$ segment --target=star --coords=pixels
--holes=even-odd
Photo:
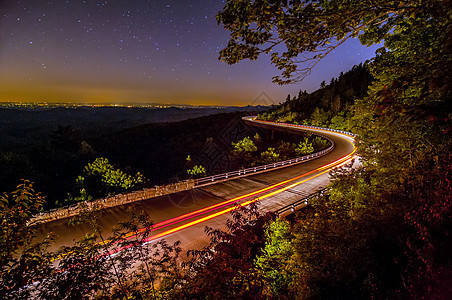
[[[29,87],[30,78],[39,78],[41,90],[55,90],[55,82],[59,83],[58,89],[69,98],[97,85],[113,90],[129,90],[132,85],[145,94],[182,94],[189,98],[200,98],[191,96],[193,90],[204,91],[211,97],[207,91],[215,87],[219,92],[228,81],[227,93],[241,101],[252,99],[263,90],[272,90],[271,78],[275,75],[275,70],[266,59],[230,66],[218,61],[218,53],[228,43],[228,33],[216,24],[215,14],[224,6],[224,1],[200,0],[182,0],[160,1],[138,0],[131,1],[91,0],[44,1],[22,0],[13,2],[2,11],[0,31],[0,77],[3,83],[5,78],[14,82],[5,82],[4,86],[24,86],[15,91],[19,99]],[[370,51],[364,48],[356,55],[357,48],[349,47],[351,64],[368,59]],[[189,82],[194,86],[187,89],[169,87],[170,82]],[[237,84],[236,90],[246,90],[250,92],[237,94],[229,82]],[[284,98],[288,92],[278,89]],[[146,84],[139,84],[143,78],[147,78]],[[5,94],[0,88],[0,97]],[[318,87],[318,81],[312,85]]]

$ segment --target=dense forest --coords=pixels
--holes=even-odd
[[[129,174],[142,173],[147,180],[133,188],[138,188],[144,186],[165,183],[185,173],[185,158],[193,147],[201,147],[205,140],[221,129],[221,123],[214,123],[214,116],[189,119],[194,115],[210,114],[219,110],[190,110],[173,109],[151,110],[120,108],[116,111],[112,108],[98,109],[85,108],[75,109],[58,108],[50,110],[32,111],[2,110],[2,130],[11,134],[3,134],[1,139],[3,143],[0,154],[0,186],[2,191],[12,191],[21,179],[33,180],[37,189],[47,196],[47,208],[63,205],[68,193],[76,194],[78,187],[75,181],[87,165],[99,157],[106,157],[112,166]],[[221,122],[229,123],[247,113],[213,114]],[[161,120],[176,121],[187,117],[189,120],[177,122],[159,122],[149,123],[149,120]],[[186,140],[188,149],[177,147]],[[198,129],[207,127],[206,124],[211,124],[211,130],[204,131]],[[93,197],[106,196],[96,192]],[[134,126],[137,122],[141,126]],[[174,149],[169,151],[164,149]]]
[[[52,254],[45,251],[46,243],[28,244],[33,229],[26,226],[27,221],[44,203],[29,182],[24,182],[16,191],[3,196],[0,202],[3,219],[0,260],[1,276],[0,294],[6,298],[26,298],[32,290],[40,298],[200,299],[389,299],[450,299],[452,294],[452,183],[452,122],[452,54],[451,1],[428,0],[410,1],[352,1],[342,0],[320,1],[255,1],[229,0],[217,17],[219,23],[231,32],[231,41],[220,53],[221,60],[233,63],[271,53],[272,62],[282,73],[273,80],[281,84],[295,82],[307,75],[317,62],[349,38],[358,37],[364,45],[383,43],[375,58],[354,70],[366,74],[353,85],[352,72],[342,74],[343,88],[335,80],[313,94],[296,96],[260,117],[310,123],[317,120],[316,109],[330,116],[321,124],[338,124],[333,119],[338,113],[353,126],[362,166],[357,169],[345,167],[332,173],[332,182],[326,194],[321,195],[307,207],[284,220],[271,213],[261,216],[256,206],[233,212],[227,231],[207,229],[211,242],[210,246],[189,253],[190,261],[179,264],[180,249],[178,244],[170,245],[163,241],[153,245],[134,244],[137,251],[125,251],[107,260],[98,259],[107,255],[108,242],[100,245],[93,242],[102,233],[96,232],[75,246]],[[135,215],[131,223],[123,224],[111,242],[131,243],[126,234],[151,223],[146,217]],[[50,263],[57,254],[61,259],[57,268]],[[313,54],[300,64],[300,54]],[[27,289],[21,288],[34,282],[41,283]],[[139,263],[141,268],[130,270],[133,263]],[[96,229],[95,220],[87,216],[84,221],[92,222]],[[281,43],[285,46],[285,52],[277,52]]]
[[[5,151],[12,151],[22,148],[30,147],[43,139],[48,139],[50,132],[55,131],[60,127],[65,127],[69,126],[85,137],[96,137],[101,135],[115,133],[125,129],[151,123],[162,123],[183,121],[183,120],[221,113],[255,110],[256,108],[245,107],[195,108],[179,108],[175,107],[161,108],[133,107],[97,107],[81,106],[76,108],[68,107],[38,108],[40,107],[30,108],[25,107],[21,108],[0,107],[0,150]]]
[[[1,111],[5,118],[2,123],[3,131],[17,134],[6,134],[0,139],[4,144],[0,152],[0,188],[4,191],[12,191],[22,178],[34,182],[35,188],[43,193],[47,198],[44,210],[85,200],[91,200],[113,194],[171,183],[194,177],[186,172],[192,165],[201,166],[205,169],[205,176],[235,170],[252,164],[263,164],[291,158],[325,148],[326,144],[321,140],[310,137],[307,146],[311,146],[306,153],[296,152],[297,146],[303,138],[300,134],[296,135],[283,131],[270,131],[248,126],[242,121],[241,117],[259,112],[260,107],[239,109],[244,112],[218,113],[196,118],[189,118],[194,115],[215,112],[219,110],[188,110],[186,115],[182,109],[162,109],[160,117],[156,117],[157,111],[150,110],[120,108],[116,111],[110,108],[102,109],[63,109],[36,111]],[[233,144],[257,135],[260,139],[256,142],[258,157],[244,160],[245,151],[241,154],[234,150]],[[148,122],[148,120],[172,120],[172,122]],[[138,122],[146,122],[138,126],[132,126]],[[211,151],[215,151],[215,158],[210,155]],[[182,118],[189,120],[175,121]],[[187,162],[188,155],[192,161]]]
[[[354,67],[347,72],[340,74],[338,78],[332,78],[328,85],[323,81],[319,89],[311,94],[300,90],[298,94],[292,97],[289,95],[283,104],[259,115],[260,119],[266,120],[324,127],[343,130],[352,130],[354,126],[353,112],[352,110],[356,99],[362,99],[366,94],[373,78],[366,65],[361,64]]]

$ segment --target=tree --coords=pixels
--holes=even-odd
[[[298,96],[292,98],[289,103],[284,105],[290,108],[289,112],[282,106],[271,114],[265,114],[265,120],[268,120],[309,124],[305,119],[312,119],[312,123],[321,126],[334,126],[332,119],[337,115],[346,116],[347,128],[350,128],[351,107],[355,102],[355,100],[363,97],[367,94],[368,86],[373,79],[371,75],[367,64],[361,64],[355,66],[350,70],[342,74],[338,79],[332,78],[330,84],[309,94],[305,91],[299,91]],[[262,120],[263,114],[257,116]]]
[[[241,140],[240,139],[237,143],[233,143],[234,151],[236,153],[248,152],[252,152],[257,151],[257,148],[253,141],[248,137],[246,137]]]
[[[201,177],[206,175],[206,168],[201,165],[196,165],[192,168],[187,170],[187,174],[192,176],[195,177]]]
[[[302,156],[310,154],[314,152],[314,148],[312,144],[312,143],[309,142],[308,138],[304,138],[304,140],[299,143],[295,149],[297,156]]]
[[[285,102],[285,103],[289,103],[291,99],[290,94],[289,94],[286,99]]]
[[[264,282],[262,294],[266,297],[273,297],[277,298],[282,296],[285,298],[290,298],[294,287],[290,287],[291,284],[295,275],[291,268],[294,264],[290,261],[294,252],[294,248],[292,244],[292,236],[289,222],[279,218],[274,221],[269,222],[266,226],[265,234],[266,242],[261,255],[257,257],[255,264],[259,275]]]
[[[74,223],[88,223],[92,228],[92,232],[87,235],[73,246],[60,248],[55,254],[54,267],[46,278],[37,284],[39,299],[88,299],[92,298],[111,299],[142,299],[147,297],[158,298],[163,297],[162,292],[158,291],[155,286],[158,281],[165,287],[171,284],[173,278],[178,276],[179,270],[177,260],[180,252],[179,241],[171,245],[163,240],[152,243],[146,243],[151,235],[153,223],[146,214],[132,212],[128,220],[115,226],[112,236],[105,237],[99,226],[97,216],[90,211],[86,211],[71,221]]]
[[[43,209],[44,198],[33,189],[33,184],[24,180],[15,191],[0,196],[0,286],[0,299],[87,299],[91,298],[112,299],[132,298],[137,299],[150,298],[168,298],[181,278],[181,270],[178,263],[180,251],[179,242],[169,244],[163,240],[149,244],[153,223],[147,214],[131,212],[129,220],[114,227],[112,236],[105,237],[98,224],[98,215],[90,211],[84,211],[70,221],[68,225],[80,223],[89,224],[92,230],[73,246],[63,247],[55,252],[48,251],[48,247],[52,242],[51,233],[42,240],[37,240],[34,234],[37,228],[31,221],[32,216]],[[160,289],[155,288],[158,282]]]
[[[267,164],[277,162],[280,160],[280,154],[275,152],[275,148],[271,147],[268,147],[266,151],[263,151],[260,155],[260,163],[265,164]]]
[[[414,20],[426,12],[430,15],[439,9],[448,10],[446,1],[425,0],[415,1],[389,1],[383,0],[358,2],[347,0],[313,1],[275,1],[271,2],[263,0],[248,1],[238,0],[229,0],[221,12],[217,16],[218,23],[231,32],[228,46],[220,52],[220,58],[230,64],[236,63],[245,59],[255,60],[262,54],[268,54],[272,52],[271,59],[278,69],[282,70],[282,74],[273,78],[274,82],[281,84],[289,83],[303,79],[320,60],[346,41],[351,38],[359,37],[364,44],[368,45],[379,42],[393,33],[398,31],[402,22]]]
[[[256,202],[247,207],[241,207],[231,212],[232,218],[226,222],[227,231],[218,229],[206,228],[206,232],[210,239],[210,244],[200,250],[192,250],[187,253],[190,258],[187,264],[187,272],[181,283],[178,299],[256,299],[261,293],[262,285],[254,271],[254,262],[256,257],[260,252],[265,243],[264,224],[275,217],[270,213],[263,216],[259,215]]]
[[[333,99],[333,101],[331,103],[331,109],[334,113],[338,113],[340,111],[341,107],[341,97],[338,95],[336,95]]]
[[[58,266],[53,269],[45,279],[38,284],[37,288],[39,292],[39,299],[85,299],[92,298],[97,294],[109,294],[109,290],[113,284],[112,275],[110,271],[111,265],[103,259],[99,259],[103,253],[103,247],[96,242],[97,235],[89,234],[81,240],[77,242],[75,246],[69,247],[64,247],[57,252],[57,260],[53,263]]]
[[[297,294],[299,298],[386,298],[390,297],[419,298],[434,294],[442,279],[446,286],[451,263],[450,254],[447,259],[443,252],[451,248],[451,242],[443,243],[452,228],[452,219],[444,217],[450,213],[450,159],[452,124],[452,74],[452,29],[450,15],[450,1],[430,0],[408,1],[358,1],[340,0],[318,1],[251,1],[229,0],[217,19],[231,32],[231,38],[227,47],[221,51],[220,58],[229,63],[235,63],[243,59],[256,59],[261,54],[271,54],[273,64],[283,73],[273,79],[276,83],[285,84],[303,79],[321,59],[349,38],[358,37],[365,46],[385,41],[375,57],[368,65],[374,80],[366,95],[361,95],[353,107],[352,131],[358,134],[357,143],[363,166],[358,170],[335,175],[329,196],[316,203],[299,218],[294,241],[297,259]],[[333,86],[343,90],[330,108],[338,111],[350,87],[339,85],[344,73]],[[323,124],[321,108],[317,107],[311,117],[312,123]],[[366,89],[359,85],[352,89],[361,92]]]
[[[286,160],[290,159],[294,157],[295,149],[296,145],[292,143],[288,142],[280,141],[277,146],[276,151],[279,155],[281,160]]]
[[[263,141],[262,140],[261,136],[257,133],[256,133],[253,138],[255,144],[258,149],[261,145],[262,146]]]
[[[331,123],[330,127],[334,129],[345,130],[347,129],[346,118],[342,115],[344,114],[337,114],[331,118]]]
[[[53,147],[57,149],[60,149],[71,152],[76,152],[74,151],[81,147],[81,139],[80,132],[73,128],[69,125],[67,126],[60,126],[59,124],[57,130],[50,132],[50,142]]]
[[[90,201],[95,197],[102,197],[109,196],[128,191],[138,187],[145,180],[142,174],[138,172],[133,176],[126,173],[119,169],[115,169],[113,165],[110,164],[108,159],[100,157],[95,159],[92,163],[88,163],[85,167],[82,175],[77,177],[76,182],[79,192],[78,196],[69,195],[66,201],[71,202]]]
[[[237,160],[241,167],[245,167],[250,165],[253,164],[254,159],[253,156],[253,152],[257,152],[257,147],[253,141],[253,140],[248,137],[246,137],[231,145],[234,147],[232,151],[233,158]],[[255,141],[261,143],[261,139],[260,137],[254,140],[257,140]]]
[[[206,176],[206,168],[201,165],[195,165],[195,164],[192,160],[190,155],[188,155],[186,159],[187,173],[189,175],[195,178],[200,178],[198,177]]]
[[[319,151],[327,148],[331,143],[327,140],[321,137],[317,136],[315,136],[312,140],[312,144],[315,150],[315,151]]]
[[[110,189],[109,193],[119,191],[125,191],[129,190],[133,188],[138,184],[143,182],[143,176],[139,172],[134,176],[129,175],[119,169],[115,169],[109,162],[108,159],[100,157],[95,159],[94,163],[90,163],[85,167],[84,174],[88,177],[99,177],[103,185]]]
[[[326,126],[326,124],[329,118],[328,114],[322,109],[317,107],[316,107],[310,118],[310,122],[312,126],[320,126],[318,127]]]
[[[358,102],[354,109],[356,126],[354,130],[361,135],[360,152],[371,164],[385,165],[388,174],[404,174],[399,169],[411,168],[431,150],[432,141],[443,146],[441,132],[450,134],[452,128],[450,124],[452,57],[450,49],[452,42],[448,1],[430,0],[408,1],[362,1],[358,3],[346,0],[314,1],[303,2],[299,1],[251,1],[230,0],[217,16],[219,22],[232,33],[228,46],[220,54],[220,58],[232,64],[246,58],[255,59],[260,55],[282,47],[284,52],[272,54],[272,62],[282,71],[282,75],[275,78],[275,82],[286,83],[302,79],[319,60],[349,38],[357,37],[367,46],[384,40],[384,46],[377,51],[377,56],[369,65],[375,80],[367,97]],[[313,123],[319,125],[323,122],[321,110],[312,115]],[[298,58],[308,52],[314,55],[306,60]],[[298,62],[308,64],[299,68]],[[399,160],[400,165],[392,164]]]
[[[5,299],[25,299],[31,297],[31,290],[25,287],[40,279],[44,278],[50,269],[51,255],[45,252],[52,239],[49,234],[43,241],[33,241],[34,237],[35,228],[29,223],[33,215],[37,213],[43,208],[44,198],[38,193],[34,191],[32,182],[24,180],[14,192],[4,194],[0,196],[0,215],[1,219],[0,228],[0,298]]]

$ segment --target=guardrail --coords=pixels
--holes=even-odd
[[[297,206],[307,206],[312,198],[314,198],[320,195],[323,195],[328,189],[329,188],[324,188],[320,190],[311,194],[288,205],[282,208],[278,209],[275,213],[278,217],[285,213],[291,211],[289,212],[293,212],[295,211]]]
[[[321,151],[304,156],[284,161],[243,169],[196,179],[195,180],[195,186],[205,185],[233,178],[238,178],[268,171],[308,161],[327,154],[333,150],[335,146],[333,141],[327,137],[317,132],[316,135],[320,136],[330,141],[331,145],[330,147]],[[276,126],[290,128],[311,129],[315,129],[340,133],[355,137],[356,135],[352,133],[340,130],[319,127],[294,124],[272,122],[266,121],[256,120],[254,116],[252,117],[249,116],[241,118],[247,121],[263,124],[270,124]]]
[[[320,133],[315,134],[330,141],[331,145],[330,147],[321,151],[304,156],[284,161],[234,171],[206,177],[194,180],[185,181],[161,187],[150,188],[132,192],[124,195],[121,194],[84,203],[89,207],[96,207],[100,209],[106,208],[146,199],[189,189],[198,186],[206,185],[220,181],[229,179],[242,177],[265,172],[311,160],[321,156],[325,155],[333,150],[335,146],[333,141]],[[80,203],[76,203],[68,206],[52,209],[49,211],[37,214],[32,219],[30,223],[32,224],[50,221],[55,219],[64,218],[78,214],[80,210]],[[289,128],[290,127],[312,129],[317,129],[341,133],[355,137],[356,135],[349,132],[338,130],[311,126],[255,120],[255,116],[251,117],[243,117],[244,120],[257,123],[268,124]]]
[[[52,209],[46,212],[39,213],[33,217],[28,223],[28,225],[48,222],[77,215],[85,209],[94,211],[109,208],[143,200],[192,189],[194,186],[194,180],[187,180],[164,186],[156,186],[153,188],[148,188],[124,194],[119,194],[109,197],[94,200],[90,202],[85,201],[67,206]]]
[[[331,146],[321,151],[304,156],[284,161],[243,169],[220,174],[210,176],[197,179],[195,179],[195,186],[210,184],[222,180],[247,176],[272,170],[284,167],[290,165],[292,165],[311,160],[329,153],[334,149],[335,145],[331,140],[327,138],[331,142]]]
[[[340,133],[354,137],[358,136],[357,135],[353,133],[341,130],[335,129],[326,128],[322,127],[312,126],[303,125],[286,123],[281,123],[269,121],[256,120],[254,116],[252,117],[243,117],[244,120],[257,123],[264,124],[269,124],[278,126],[282,127],[291,128],[289,127],[295,128],[316,129],[325,131],[336,132]]]
[[[311,160],[324,155],[332,151],[335,146],[333,142],[330,147],[324,150],[304,156],[284,161],[254,167],[233,171],[201,178],[195,180],[195,186],[216,182],[222,180],[241,177],[264,172],[280,168],[285,166],[292,165]]]

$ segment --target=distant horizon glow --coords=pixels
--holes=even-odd
[[[170,104],[239,106],[278,103],[283,102],[288,94],[295,95],[300,90],[311,92],[319,88],[320,83],[331,79],[374,56],[377,46],[367,48],[355,40],[348,41],[324,59],[303,82],[286,86],[279,86],[271,82],[271,78],[280,73],[270,63],[269,56],[264,56],[255,61],[244,61],[231,66],[218,60],[218,53],[227,43],[229,33],[216,24],[215,15],[224,6],[224,1],[193,0],[153,1],[140,0],[111,2],[105,1],[57,1],[53,3],[30,0],[4,0],[0,6],[0,102],[97,103],[155,103]]]

